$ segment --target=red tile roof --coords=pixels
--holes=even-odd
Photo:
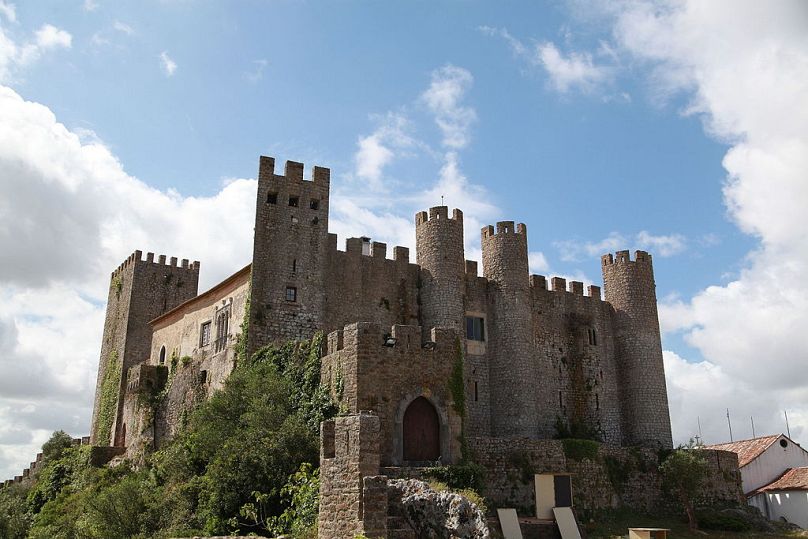
[[[708,449],[712,449],[729,451],[738,453],[739,467],[743,467],[759,456],[775,442],[781,435],[773,435],[728,443],[711,445],[704,448]]]
[[[778,478],[772,482],[753,491],[749,496],[762,492],[781,491],[808,490],[808,467],[789,468]]]

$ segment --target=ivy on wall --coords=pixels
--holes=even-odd
[[[118,359],[118,352],[113,350],[109,355],[101,386],[96,428],[98,445],[105,446],[110,444],[111,429],[114,421],[117,409],[117,402],[120,385],[121,373],[121,365]]]

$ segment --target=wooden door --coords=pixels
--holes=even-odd
[[[403,420],[403,460],[412,462],[437,461],[440,457],[440,429],[438,415],[433,405],[424,397],[419,397],[410,404],[405,412]]]

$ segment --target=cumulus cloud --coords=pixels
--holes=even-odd
[[[99,4],[94,0],[84,0],[83,5],[83,9],[86,11],[90,12],[94,11],[98,8]]]
[[[167,77],[171,77],[175,72],[178,66],[174,60],[169,56],[167,51],[162,51],[159,56],[161,64],[161,67]]]
[[[663,102],[674,95],[684,95],[689,101],[684,113],[701,117],[707,134],[731,145],[722,162],[727,172],[723,195],[731,218],[740,229],[760,240],[737,277],[727,284],[708,287],[690,299],[661,304],[663,328],[681,332],[688,343],[699,350],[705,361],[690,364],[668,354],[672,400],[691,401],[701,407],[702,416],[719,414],[726,407],[748,411],[748,403],[754,403],[758,433],[783,431],[782,410],[786,407],[802,430],[808,423],[798,423],[808,415],[808,383],[803,375],[808,367],[808,341],[800,338],[802,328],[808,326],[808,285],[803,277],[808,269],[808,236],[804,232],[803,220],[808,201],[808,65],[808,21],[803,1],[782,1],[765,3],[722,1],[708,2],[626,2],[614,11],[613,37],[621,52],[651,71],[653,97]],[[679,428],[674,430],[680,441],[688,435]]]
[[[116,20],[113,24],[113,29],[119,32],[130,36],[134,34],[134,29],[129,25],[120,21]]]

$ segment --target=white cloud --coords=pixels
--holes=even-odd
[[[461,104],[473,82],[473,78],[469,70],[451,65],[447,65],[432,72],[432,80],[428,89],[422,94],[421,98],[435,117],[435,121],[442,133],[444,146],[456,151],[467,146],[470,141],[470,128],[477,118],[476,112],[472,107]]]
[[[554,246],[559,250],[561,260],[568,262],[580,261],[586,258],[598,258],[604,254],[612,253],[618,250],[647,250],[653,255],[661,257],[668,257],[680,254],[687,249],[687,239],[682,235],[677,233],[666,235],[655,235],[643,230],[632,237],[628,237],[618,232],[612,232],[606,237],[598,241],[563,240],[554,242]]]
[[[531,66],[541,68],[547,76],[550,84],[556,91],[563,94],[575,90],[587,93],[599,90],[612,79],[614,68],[609,64],[597,64],[591,53],[572,51],[565,54],[552,41],[533,42],[527,45],[509,33],[507,29],[482,26],[477,29],[485,35],[504,39],[511,48],[514,54],[525,61]],[[613,64],[616,60],[615,52],[608,43],[602,42],[598,54]],[[630,101],[630,96],[623,91],[615,95],[604,95],[606,101]],[[571,40],[569,29],[564,32],[566,42]]]
[[[162,51],[159,56],[161,62],[161,66],[163,70],[167,77],[171,77],[175,72],[177,68],[176,62],[168,55],[167,51]]]
[[[6,35],[1,25],[0,28],[0,83],[7,81],[15,70],[33,64],[46,52],[59,48],[70,48],[72,44],[72,37],[69,33],[50,24],[45,24],[35,32],[33,41],[20,45]]]
[[[545,256],[542,252],[535,251],[531,251],[528,256],[529,266],[530,272],[534,274],[545,274],[549,271],[550,267],[548,262]]]
[[[565,55],[551,42],[544,42],[536,46],[537,59],[546,71],[554,88],[561,93],[565,93],[574,88],[587,92],[592,90],[608,78],[609,74],[607,67],[595,65],[590,53],[571,52]]]
[[[113,24],[113,29],[117,31],[130,36],[134,34],[134,30],[131,26],[120,21],[116,20]]]
[[[253,68],[252,70],[245,73],[244,76],[248,81],[255,83],[262,79],[265,70],[268,65],[268,61],[265,59],[260,59],[256,60],[253,60],[252,64]]]
[[[8,21],[13,23],[17,22],[16,13],[16,9],[15,4],[7,2],[3,0],[0,0],[0,15],[4,16]]]
[[[384,175],[384,168],[394,161],[397,157],[406,156],[412,148],[423,146],[408,133],[411,129],[409,120],[401,113],[388,112],[385,116],[374,116],[379,126],[370,135],[360,136],[357,142],[358,149],[354,156],[355,170],[355,175],[366,182],[368,186],[375,190],[381,189]]]
[[[694,365],[669,356],[669,379],[681,392],[682,401],[692,403],[689,413],[720,415],[726,407],[743,410],[742,415],[754,414],[759,433],[783,431],[782,410],[788,408],[795,419],[794,429],[805,433],[808,383],[804,375],[808,366],[808,341],[800,337],[808,325],[808,237],[805,233],[804,217],[808,202],[808,58],[808,28],[804,2],[797,0],[760,3],[725,1],[701,2],[695,0],[680,2],[624,2],[614,12],[614,38],[622,54],[651,71],[653,98],[662,102],[679,93],[690,99],[684,113],[701,117],[708,135],[731,145],[722,162],[727,172],[724,195],[730,216],[740,229],[760,240],[737,276],[728,284],[707,287],[689,300],[680,300],[661,307],[662,325],[669,331],[682,331],[686,342],[698,349],[705,361]],[[711,436],[726,439],[726,431],[710,426]]]
[[[62,47],[66,48],[70,48],[72,43],[72,37],[69,33],[50,24],[44,24],[36,33],[36,45],[43,50]]]
[[[94,0],[84,0],[83,5],[83,9],[86,11],[90,12],[94,11],[98,8],[99,4]]]

